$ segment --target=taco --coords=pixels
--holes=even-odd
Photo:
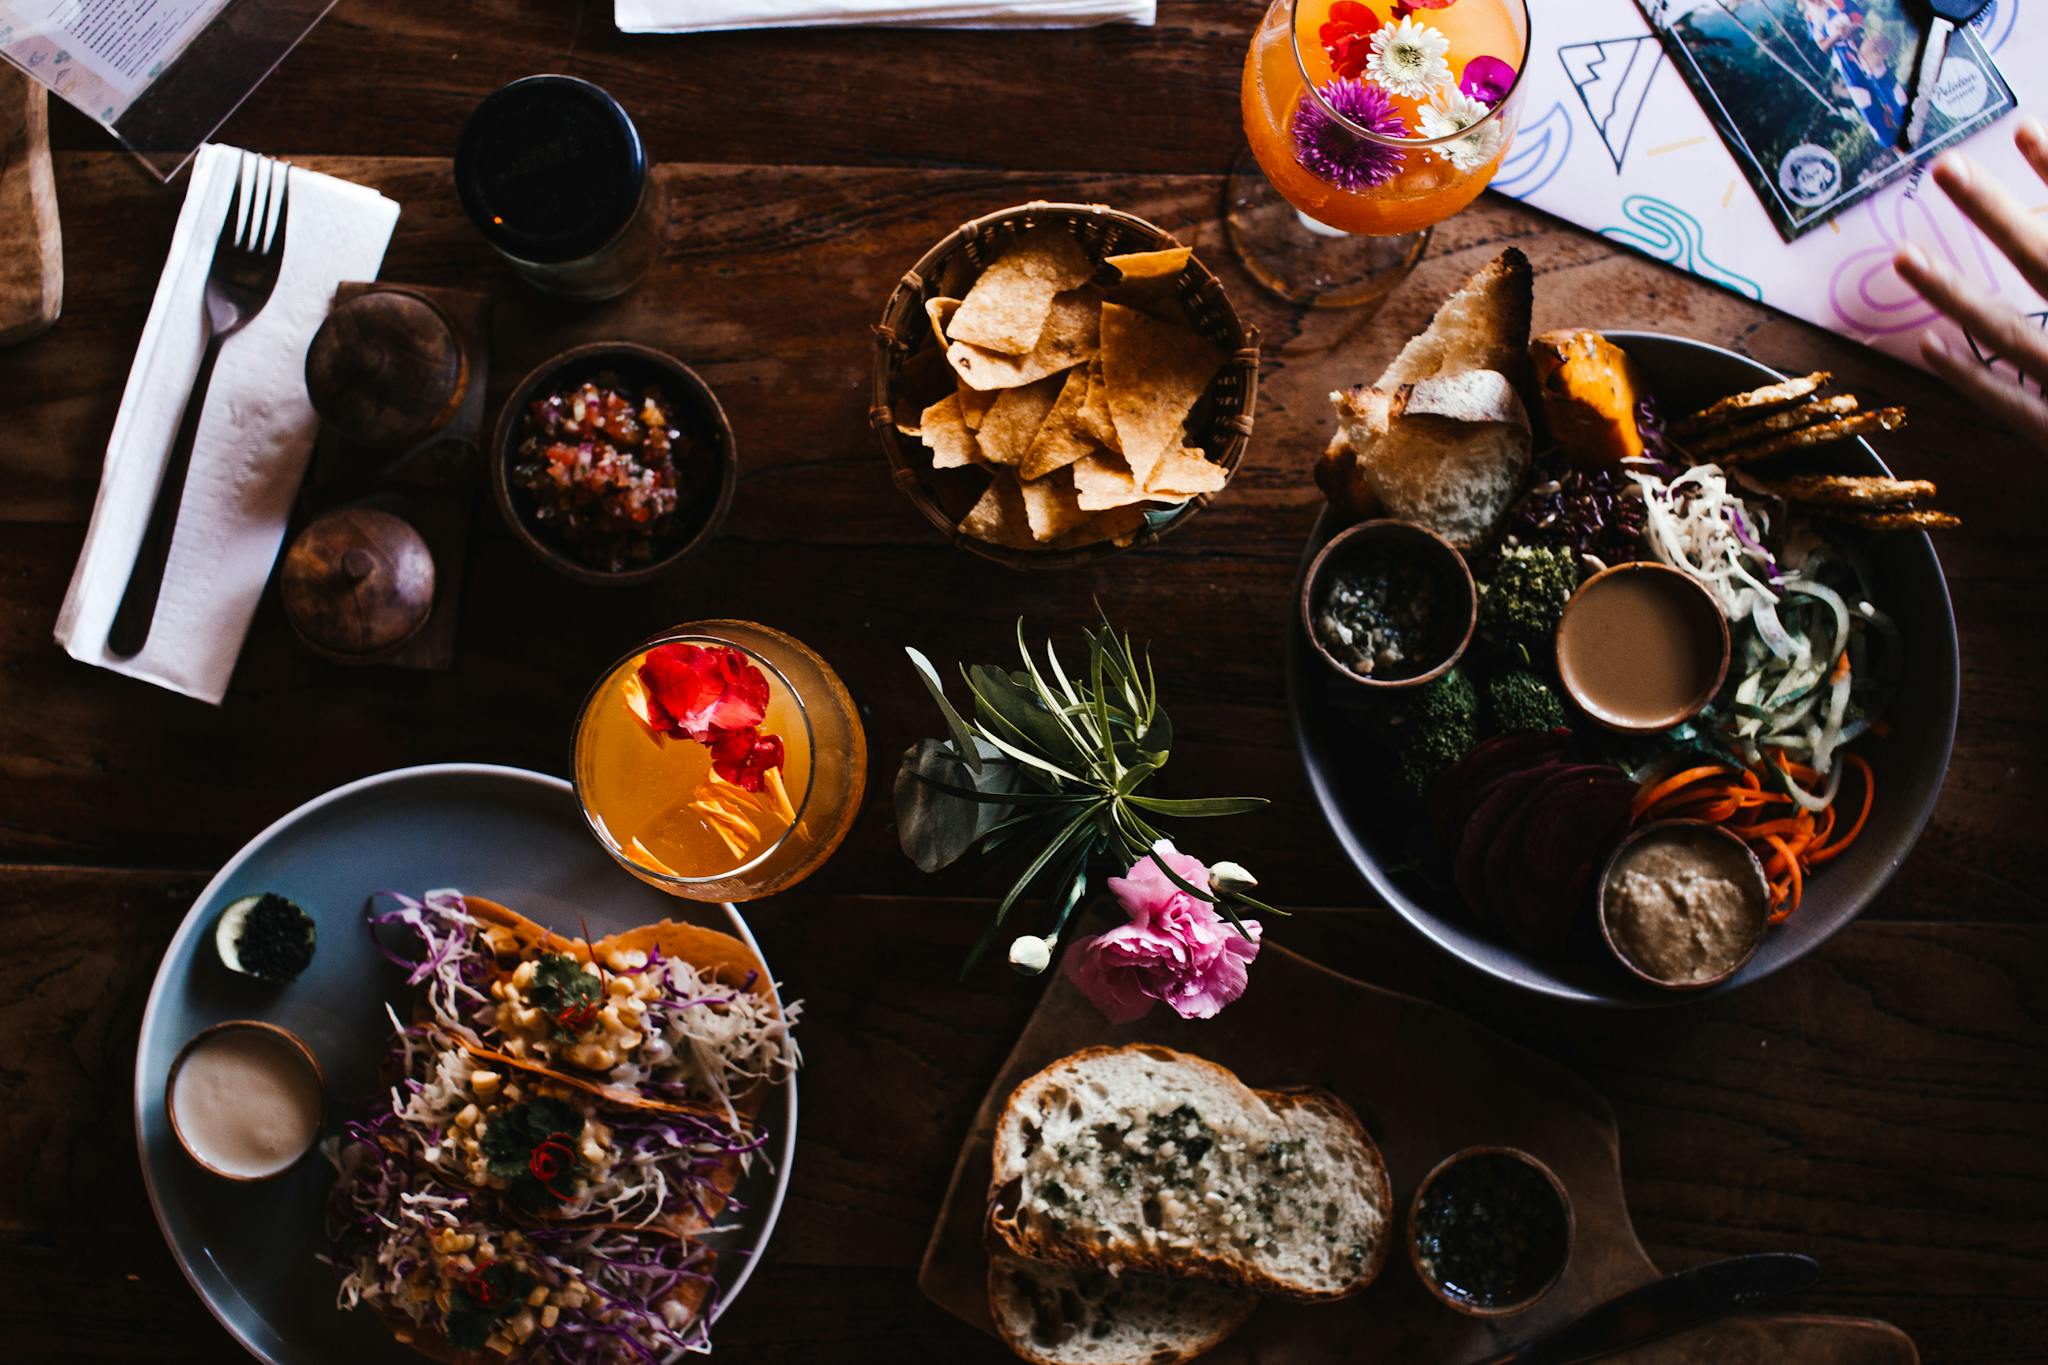
[[[337,1301],[343,1309],[367,1308],[381,1317],[397,1339],[433,1359],[456,1365],[536,1361],[649,1360],[704,1347],[715,1253],[676,1233],[608,1223],[507,1225],[474,1190],[448,1182],[406,1155],[382,1122],[350,1125],[336,1158],[341,1175],[330,1204],[332,1262],[341,1275]]]
[[[710,1227],[724,1207],[745,1165],[766,1139],[741,1133],[717,1117],[611,1103],[542,1071],[493,1066],[438,1026],[417,1024],[398,1029],[389,1059],[390,1111],[396,1120],[383,1139],[451,1183],[494,1192],[519,1217],[534,1222],[606,1222],[694,1233]]]
[[[420,1016],[454,1033],[482,1062],[544,1073],[612,1102],[678,1113],[712,1112],[739,1128],[798,1062],[788,1015],[778,1008],[767,973],[746,944],[729,934],[666,920],[590,941],[558,935],[496,902],[443,889],[417,899],[391,894],[397,908],[372,913],[372,928],[405,927],[419,939],[423,951],[416,960],[379,942],[384,955],[410,969],[410,982],[426,985]]]

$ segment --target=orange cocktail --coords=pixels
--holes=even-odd
[[[608,851],[638,877],[672,893],[700,900],[748,900],[791,886],[819,866],[843,838],[859,806],[865,782],[865,739],[852,702],[838,678],[819,656],[785,634],[745,621],[710,621],[679,627],[640,646],[609,669],[586,700],[574,740],[573,779],[586,820]]]
[[[1355,302],[1383,292],[1348,288],[1362,272],[1411,264],[1423,246],[1419,238],[1405,247],[1328,243],[1345,237],[1396,238],[1425,231],[1468,205],[1491,181],[1507,154],[1519,113],[1522,71],[1530,48],[1526,0],[1273,0],[1248,49],[1240,91],[1246,140],[1265,185],[1233,185],[1232,234],[1254,275],[1282,294],[1309,303]]]

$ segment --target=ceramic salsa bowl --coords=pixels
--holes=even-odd
[[[1382,768],[1357,762],[1362,745],[1346,712],[1359,703],[1329,673],[1296,622],[1289,622],[1288,689],[1297,742],[1318,805],[1342,848],[1372,889],[1425,937],[1472,967],[1525,989],[1568,1000],[1615,1006],[1649,1006],[1708,996],[1758,981],[1809,953],[1847,925],[1882,889],[1903,862],[1933,811],[1953,745],[1959,694],[1958,646],[1947,586],[1929,536],[1919,533],[1865,537],[1878,603],[1898,624],[1905,643],[1902,682],[1889,714],[1889,737],[1865,736],[1855,747],[1874,767],[1878,794],[1859,842],[1808,882],[1800,910],[1770,933],[1749,964],[1720,986],[1692,993],[1665,992],[1630,978],[1614,961],[1598,955],[1550,960],[1529,954],[1473,919],[1449,892],[1412,867],[1413,834]],[[1695,341],[1650,333],[1608,332],[1629,354],[1667,413],[1684,413],[1725,394],[1780,380],[1783,375],[1739,354]],[[1867,474],[1889,473],[1870,445],[1860,440],[1825,452],[1828,468]],[[1343,525],[1326,512],[1315,528],[1302,560],[1303,568]]]

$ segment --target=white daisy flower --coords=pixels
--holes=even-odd
[[[1409,16],[1373,32],[1365,76],[1393,94],[1419,100],[1425,99],[1452,80],[1447,55],[1450,41],[1442,32]]]
[[[1422,136],[1433,139],[1447,137],[1480,124],[1491,112],[1489,106],[1457,89],[1439,92],[1430,103],[1419,109],[1419,125]],[[1434,153],[1463,172],[1475,169],[1490,160],[1499,148],[1501,128],[1498,120],[1491,120],[1470,135],[1434,148]]]

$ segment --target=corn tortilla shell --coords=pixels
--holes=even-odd
[[[1033,540],[1041,543],[1053,540],[1090,520],[1092,514],[1081,508],[1071,472],[1063,469],[1046,477],[1021,484],[1021,493],[1027,521]]]
[[[1125,281],[1132,281],[1176,277],[1185,269],[1192,255],[1191,248],[1183,246],[1165,249],[1108,256],[1104,263],[1118,270]]]
[[[932,452],[932,464],[935,469],[959,468],[980,461],[981,457],[976,440],[965,424],[959,395],[952,394],[925,409],[920,419],[920,432],[923,442]]]
[[[976,435],[976,441],[984,458],[995,465],[1016,466],[1022,462],[1046,419],[1061,395],[1065,382],[1060,375],[1052,375],[1028,385],[1002,391],[989,408]]]
[[[1185,420],[1222,364],[1223,357],[1213,346],[1190,330],[1115,304],[1104,304],[1101,321],[1101,351],[1108,408],[1122,451],[1137,482],[1143,486],[1166,451],[1181,447]]]
[[[946,357],[961,380],[974,389],[987,390],[1015,388],[1092,360],[1099,349],[1102,312],[1099,295],[1085,287],[1056,296],[1037,346],[1024,356],[1005,355],[960,340],[949,343]]]
[[[1082,410],[1089,387],[1089,374],[1085,368],[1077,367],[1068,372],[1056,402],[1040,426],[1020,465],[1019,474],[1026,481],[1038,480],[1077,461],[1099,447],[1082,422]]]
[[[1015,549],[1034,549],[1037,545],[1032,536],[1020,486],[1011,469],[997,468],[992,471],[994,477],[981,498],[962,520],[958,528],[963,533],[988,543]]]
[[[1228,479],[1227,472],[1220,466],[1210,461],[1200,448],[1184,447],[1163,457],[1155,467],[1146,492],[1180,500],[1220,490]]]
[[[999,354],[1022,356],[1034,351],[1046,326],[1055,296],[1084,284],[1093,272],[1090,261],[1074,237],[1061,227],[1047,226],[1024,232],[979,278],[968,291],[948,330],[948,337]]]

